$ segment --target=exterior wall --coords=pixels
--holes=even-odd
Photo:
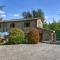
[[[56,33],[54,31],[44,30],[43,35],[43,40],[42,38],[43,42],[45,41],[48,41],[50,43],[56,43]]]
[[[19,28],[25,31],[26,32],[28,32],[31,28],[35,27],[35,21],[31,20],[33,21],[26,21],[20,22],[16,22],[16,28]],[[30,23],[30,27],[24,27],[24,23]]]
[[[0,23],[1,27],[0,25],[0,30],[1,32],[6,31],[7,25],[7,23],[2,23],[4,22]]]
[[[42,42],[54,43],[56,43],[56,33],[54,31],[43,29],[39,29],[42,30]]]
[[[1,33],[3,30],[3,23],[0,23],[1,27],[0,28]]]
[[[25,31],[29,31],[31,28],[36,27],[36,23],[35,20],[30,20],[26,21],[17,21],[13,22],[15,21],[9,22],[0,23],[1,25],[0,31],[4,32],[2,31],[7,32],[5,31],[9,32],[12,28],[11,29],[10,24],[14,23],[15,24],[15,28],[19,28]],[[30,23],[30,27],[24,27],[24,23]]]
[[[40,28],[39,30],[42,35],[42,42],[52,43],[56,43],[56,35],[55,31],[54,31],[43,29]]]
[[[10,24],[13,24],[11,23],[15,24],[15,28],[19,28],[25,31],[26,32],[28,32],[31,28],[36,27],[42,28],[43,26],[43,25],[40,19],[36,20],[38,19],[34,20],[26,20],[22,21],[24,20],[20,21],[12,21],[4,22],[0,22],[1,26],[0,31],[5,32],[9,32],[12,28],[11,29]],[[26,27],[25,28],[24,23],[30,23],[30,27]]]
[[[40,18],[39,20],[38,18],[37,23],[37,28],[43,28],[43,24]]]

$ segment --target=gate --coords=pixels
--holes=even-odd
[[[56,41],[60,41],[60,30],[56,30]]]

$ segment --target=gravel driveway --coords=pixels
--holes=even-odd
[[[13,45],[8,45],[0,46],[0,60],[60,60],[60,45],[55,45],[43,43],[38,43],[40,44],[27,44]]]

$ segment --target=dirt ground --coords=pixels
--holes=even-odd
[[[37,44],[26,44],[12,45],[6,45],[0,46],[0,60],[60,60],[60,45],[57,45],[53,44],[55,45],[52,44],[41,43]]]

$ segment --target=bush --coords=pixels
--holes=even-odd
[[[21,44],[25,42],[24,37],[25,39],[24,33],[21,29],[13,28],[10,32],[8,40],[8,44],[20,44],[21,42]]]
[[[27,39],[29,44],[37,44],[38,43],[40,38],[39,33],[39,31],[35,28],[34,28],[30,30],[27,35]]]
[[[3,43],[3,39],[1,37],[0,39],[0,43]]]

